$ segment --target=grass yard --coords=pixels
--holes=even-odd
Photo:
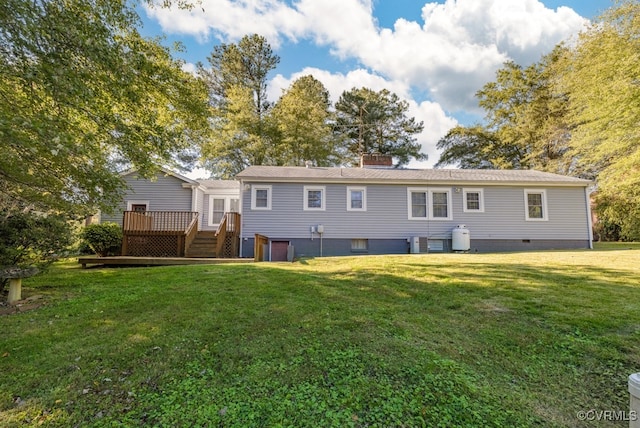
[[[526,426],[563,427],[628,426],[629,421],[581,421],[579,411],[629,411],[628,375],[640,371],[640,247],[611,245],[599,250],[497,254],[454,254],[310,259],[292,263],[278,263],[83,270],[71,263],[57,265],[48,274],[24,280],[23,296],[42,295],[43,307],[0,317],[0,426],[82,426],[105,427],[134,426],[354,426],[503,427]]]

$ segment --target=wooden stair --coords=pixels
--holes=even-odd
[[[192,258],[213,258],[217,257],[216,251],[217,239],[215,231],[198,231],[196,236],[190,246],[185,250],[185,257]]]

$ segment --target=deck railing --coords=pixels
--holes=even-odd
[[[187,246],[194,238],[198,228],[198,219],[199,213],[182,211],[148,211],[143,213],[130,211],[125,211],[123,215],[123,235],[122,254],[134,256],[167,257],[183,257]]]
[[[268,257],[268,249],[265,253],[265,248],[269,242],[269,238],[263,235],[255,234],[254,247],[254,259],[256,262],[265,261],[266,257]]]
[[[123,232],[146,232],[150,231],[165,232],[185,232],[197,217],[200,213],[188,211],[151,211],[143,212],[125,211],[123,218]]]
[[[229,212],[224,214],[223,218],[216,232],[217,241],[216,244],[216,254],[220,257],[236,257],[238,256],[241,219],[241,215],[238,213]]]

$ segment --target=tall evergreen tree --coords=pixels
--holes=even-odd
[[[397,167],[405,165],[413,158],[417,160],[427,160],[427,155],[420,152],[421,148],[414,135],[421,133],[424,127],[423,122],[416,122],[415,118],[407,117],[408,103],[386,89],[376,92],[368,88],[354,88],[343,93],[335,106],[336,112],[336,132],[343,142],[347,158],[352,164],[357,164],[361,154],[375,152],[394,156]]]
[[[257,163],[272,163],[269,153],[274,143],[273,129],[267,116],[272,106],[266,98],[267,75],[274,70],[279,60],[264,37],[255,34],[243,37],[237,44],[223,44],[215,46],[208,60],[208,66],[198,63],[198,73],[205,81],[209,90],[210,102],[213,108],[213,136],[210,142],[204,144],[202,148],[203,162],[216,176],[227,178],[232,177],[246,166]],[[240,112],[237,107],[241,104],[243,108],[252,110]]]

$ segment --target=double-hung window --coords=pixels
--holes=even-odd
[[[548,217],[546,191],[543,189],[524,189],[525,209],[525,217],[527,221],[547,221]]]
[[[347,189],[347,211],[366,211],[366,187],[351,187],[350,185]]]
[[[251,185],[251,210],[271,210],[272,200],[272,185]]]
[[[411,220],[448,220],[452,219],[452,215],[451,210],[452,206],[451,201],[451,190],[446,188],[408,188],[408,218]]]
[[[484,200],[483,189],[465,188],[463,191],[463,212],[469,212],[467,213],[478,212],[484,212]]]
[[[323,186],[304,186],[304,190],[303,198],[304,202],[303,209],[311,211],[324,211],[326,208],[326,188]]]

